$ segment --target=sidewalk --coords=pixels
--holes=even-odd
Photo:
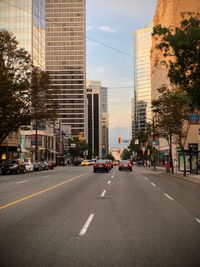
[[[174,170],[174,174],[170,173],[166,173],[165,167],[156,166],[156,167],[155,171],[151,166],[150,170],[154,172],[159,171],[161,171],[159,172],[168,176],[171,176],[182,179],[187,180],[194,183],[200,184],[200,174],[191,174],[187,172],[186,175],[186,177],[183,176],[183,172],[181,172],[176,169]]]

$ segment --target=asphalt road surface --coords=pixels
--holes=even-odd
[[[173,267],[200,267],[200,185],[176,178],[172,178],[143,168],[135,167],[133,172],[119,171],[116,166],[108,173],[93,173],[92,167],[73,167],[59,167],[52,171],[36,172],[27,174],[0,176],[0,267],[38,267],[43,266],[54,267],[83,266],[106,267],[118,266],[125,267],[131,266],[152,267],[160,266]]]

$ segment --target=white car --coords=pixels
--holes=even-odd
[[[33,172],[34,168],[33,169],[33,164],[32,164],[30,159],[26,159],[24,160],[25,162],[25,171],[28,172]]]

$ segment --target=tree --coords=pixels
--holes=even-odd
[[[115,159],[112,153],[109,153],[106,158],[111,160],[114,161]]]
[[[188,102],[187,94],[181,90],[169,90],[166,86],[162,86],[162,87],[158,89],[159,95],[157,99],[152,101],[152,108],[154,115],[154,120],[156,132],[158,132],[160,137],[162,137],[167,140],[169,147],[169,153],[170,161],[172,169],[172,174],[173,172],[172,144],[174,140],[177,142],[183,154],[184,162],[184,177],[186,174],[186,169],[184,147],[188,132],[190,126],[188,122],[188,115],[190,111],[190,106]]]
[[[121,159],[123,160],[127,160],[131,158],[131,151],[127,149],[124,149],[121,155]]]
[[[0,146],[8,135],[18,130],[21,125],[27,124],[28,121],[30,121],[30,87],[32,64],[30,56],[27,51],[22,48],[18,48],[18,43],[15,38],[8,31],[4,30],[0,30]]]
[[[142,146],[147,142],[148,138],[147,133],[143,131],[139,131],[131,141],[129,147],[128,145],[129,152],[130,150],[130,154],[129,159],[130,157],[131,156],[133,152],[137,153],[137,157],[138,159],[142,159],[143,157]]]
[[[31,88],[30,92],[31,102],[31,119],[33,122],[34,127],[36,132],[35,137],[35,144],[36,142],[35,151],[35,158],[37,161],[37,132],[39,125],[44,125],[47,123],[52,123],[56,120],[57,116],[57,111],[58,109],[57,102],[54,98],[55,92],[52,90],[50,90],[50,79],[48,73],[42,70],[37,67],[33,67],[31,81]]]
[[[200,110],[200,92],[199,88],[200,84],[200,14],[190,13],[182,13],[182,20],[179,27],[174,28],[174,27],[167,28],[160,25],[154,27],[153,35],[157,40],[157,48],[161,51],[163,55],[165,60],[163,61],[166,65],[168,69],[168,76],[172,85],[178,86],[182,90],[186,92],[188,96],[190,106],[195,112],[195,109]]]
[[[75,147],[71,147],[69,149],[69,153],[73,159],[76,157],[84,157],[85,155],[85,151],[89,151],[89,149],[88,145],[85,140],[79,140],[79,138],[78,137],[74,137],[73,140],[69,139],[69,146],[71,146],[71,143],[74,143],[75,145]]]

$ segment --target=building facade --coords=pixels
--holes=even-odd
[[[181,13],[188,12],[196,12],[196,13],[200,11],[200,2],[195,0],[189,0],[191,1],[183,0],[158,0],[158,1],[153,21],[153,26],[160,24],[165,27],[180,27],[180,21],[182,20]],[[156,44],[159,41],[152,37],[151,65],[151,77],[152,95],[152,99],[154,99],[158,96],[157,89],[164,84],[171,88],[170,82],[167,76],[168,72],[165,65],[161,63],[164,58],[159,50],[155,48]],[[200,124],[194,124],[190,126],[190,128],[185,145],[185,149],[189,151],[191,147],[196,147],[196,151],[200,150],[200,141],[199,134]],[[160,138],[160,145],[159,150],[166,156],[168,155],[169,151],[168,145],[166,141]],[[178,153],[177,151],[178,145],[174,143],[173,148],[173,158],[178,162]]]
[[[86,68],[86,27],[85,23],[86,9],[86,5],[85,0],[62,0],[58,1],[52,0],[46,0],[46,69],[50,75],[52,88],[56,93],[55,98],[58,102],[59,108],[58,118],[63,125],[68,125],[71,127],[72,137],[82,135],[86,141],[87,139],[87,133],[86,129],[87,125],[86,120],[86,88],[85,84]]]
[[[34,65],[39,67],[45,70],[45,0],[14,0],[7,2],[9,1],[0,2],[0,28],[7,30],[15,36],[17,41],[19,42],[19,46],[25,48],[25,50],[29,52],[32,58]]]
[[[109,143],[108,138],[109,140],[108,134],[109,136],[108,130],[109,126],[108,107],[108,95],[107,88],[101,86],[101,81],[97,81],[87,80],[87,105],[88,127],[88,143],[92,150],[92,154],[100,158],[104,158],[107,156],[109,149]]]
[[[41,69],[45,69],[45,0],[14,0],[12,1],[4,1],[0,2],[0,29],[5,29],[14,35],[19,43],[19,47],[25,48],[25,50],[29,52],[32,58],[34,65],[40,67]],[[20,146],[20,130],[18,133],[14,133],[7,137],[3,143],[0,149],[1,154],[0,157],[4,159],[8,158],[17,157],[21,151]]]
[[[147,123],[151,121],[152,117],[151,106],[151,78],[150,73],[151,69],[150,56],[152,41],[151,35],[152,31],[152,27],[146,27],[148,28],[141,29],[136,31],[134,41],[135,39],[135,51],[134,55],[135,59],[134,66],[134,79],[135,83],[134,90],[134,97],[132,100],[132,137],[135,137],[137,133],[142,132],[146,132],[147,128]]]

